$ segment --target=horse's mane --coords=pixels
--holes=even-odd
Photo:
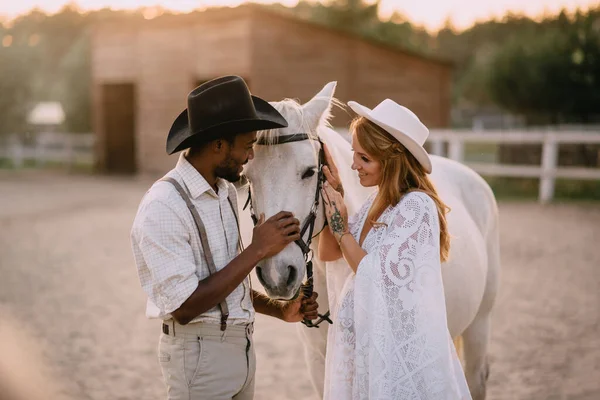
[[[332,107],[328,107],[326,112],[320,117],[320,121],[316,132],[311,132],[310,119],[307,115],[303,105],[296,100],[288,98],[278,102],[269,103],[288,120],[289,126],[297,127],[295,132],[290,132],[290,134],[305,133],[314,134],[316,140],[320,136],[319,131],[324,128],[332,128],[329,122],[332,116]],[[257,134],[257,138],[259,141],[269,145],[277,143],[277,139],[287,128],[282,129],[275,129],[259,131]],[[342,103],[335,98],[325,97],[315,99],[330,102],[334,106],[342,108]]]

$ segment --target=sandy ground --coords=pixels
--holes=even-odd
[[[0,315],[0,369],[25,370],[23,374],[12,374],[26,387],[43,387],[39,382],[43,373],[58,387],[59,395],[37,397],[60,399],[162,399],[165,393],[156,356],[159,323],[144,318],[144,296],[140,288],[129,245],[129,231],[138,203],[149,183],[142,180],[73,176],[34,172],[13,173],[0,172]],[[541,206],[533,203],[500,203],[503,269],[500,295],[497,302],[491,351],[492,370],[489,385],[489,399],[600,400],[600,239],[594,237],[600,234],[600,203]],[[259,316],[255,333],[258,361],[256,399],[312,399],[301,346],[292,325]],[[38,375],[31,373],[43,364],[48,368]],[[40,362],[31,361],[39,351]]]

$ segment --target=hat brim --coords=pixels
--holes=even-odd
[[[432,163],[429,155],[425,149],[411,137],[396,128],[389,126],[372,115],[372,110],[354,101],[349,101],[348,105],[355,113],[365,118],[379,126],[388,132],[410,152],[419,162],[427,173],[432,173]]]
[[[227,122],[216,124],[200,131],[192,132],[189,125],[188,114],[188,110],[186,109],[180,113],[173,123],[168,136],[166,146],[166,152],[170,155],[198,144],[202,144],[219,138],[223,138],[232,135],[262,130],[274,129],[287,127],[288,124],[284,117],[272,106],[267,101],[255,96],[251,96],[256,112],[256,118],[227,121]]]

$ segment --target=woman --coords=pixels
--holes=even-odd
[[[347,280],[341,293],[334,324],[330,329],[328,342],[325,393],[325,399],[471,399],[465,378],[447,327],[446,311],[440,264],[448,258],[450,241],[445,216],[448,209],[439,197],[427,174],[431,172],[431,161],[423,146],[429,131],[410,110],[388,99],[372,110],[353,102],[347,103],[360,116],[351,124],[352,142],[354,154],[352,168],[358,172],[361,184],[366,187],[377,186],[377,190],[349,222],[341,191],[341,183],[331,157],[327,154],[328,167],[323,168],[327,179],[323,190],[329,227],[320,238],[319,255],[326,262],[344,257],[354,272]]]

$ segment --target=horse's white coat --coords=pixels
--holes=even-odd
[[[448,218],[449,231],[452,236],[450,260],[442,266],[449,327],[452,337],[463,336],[465,373],[474,400],[484,399],[487,373],[487,348],[490,332],[490,315],[498,286],[500,265],[499,254],[499,232],[497,207],[492,191],[481,177],[463,165],[445,158],[432,156],[433,170],[431,177],[441,197],[451,209]],[[265,213],[266,219],[281,210],[291,211],[302,221],[308,214],[314,199],[316,175],[302,180],[302,175],[308,169],[317,166],[318,141],[304,141],[273,146],[256,146],[254,160],[250,161],[245,171],[251,182],[256,213]],[[336,83],[331,82],[307,104],[301,105],[289,100],[272,103],[288,121],[290,127],[277,131],[259,133],[259,136],[273,136],[302,132],[318,134],[334,157],[346,192],[345,201],[350,213],[356,212],[373,189],[360,186],[356,173],[350,169],[352,154],[350,144],[328,126]],[[289,298],[296,292],[305,274],[304,259],[298,246],[292,243],[278,255],[262,263],[263,286],[271,297]],[[334,319],[336,298],[350,270],[343,260],[325,264],[318,259],[318,235],[310,245],[314,252],[315,291],[319,293],[320,313],[324,312],[331,306]],[[324,324],[318,329],[309,329],[299,324],[299,334],[305,348],[305,353],[311,379],[317,392],[322,396],[327,335],[327,328]],[[241,211],[242,236],[246,244],[251,241],[252,225],[247,211]],[[315,227],[317,232],[323,225],[324,216],[321,207]],[[298,275],[287,284],[290,266],[298,269]],[[240,209],[246,199],[247,191],[244,187],[240,191]]]

